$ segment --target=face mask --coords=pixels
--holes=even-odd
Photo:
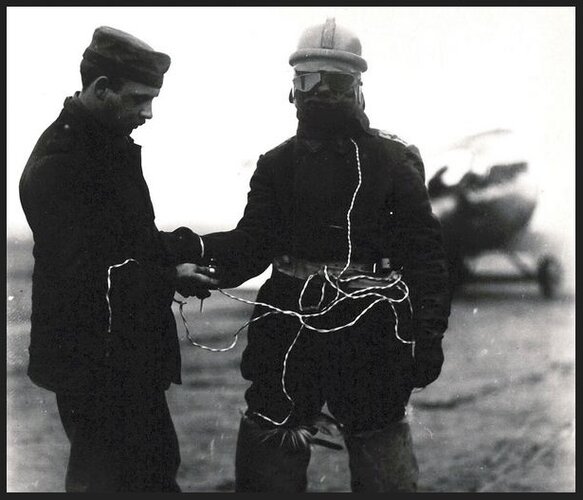
[[[297,110],[297,116],[300,124],[319,129],[331,131],[344,129],[351,121],[354,117],[358,108],[355,96],[352,90],[349,96],[345,94],[339,95],[333,95],[319,96],[310,93],[300,92],[295,92],[295,103]]]

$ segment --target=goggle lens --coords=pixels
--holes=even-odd
[[[303,92],[308,92],[312,90],[321,83],[326,83],[331,90],[337,92],[346,92],[359,83],[357,76],[350,73],[340,73],[334,72],[330,73],[316,72],[314,73],[306,73],[298,75],[293,79],[294,89]]]
[[[293,80],[294,88],[295,90],[303,92],[308,92],[315,88],[321,81],[321,77],[320,73],[305,73],[296,76]]]

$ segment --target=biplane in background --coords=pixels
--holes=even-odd
[[[556,257],[542,248],[530,248],[525,252],[521,243],[527,232],[538,201],[538,188],[531,171],[527,154],[514,132],[506,129],[497,129],[466,137],[449,148],[439,162],[440,167],[428,181],[428,189],[434,212],[442,224],[445,245],[448,256],[453,289],[464,283],[480,281],[512,282],[523,281],[536,281],[543,296],[549,298],[555,296],[562,280],[562,266]],[[509,272],[496,272],[480,273],[472,263],[482,256],[495,253],[502,255],[510,264]]]

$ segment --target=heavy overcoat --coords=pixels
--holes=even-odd
[[[450,305],[447,269],[440,224],[433,213],[425,184],[424,166],[417,148],[404,142],[396,136],[367,127],[353,135],[354,144],[348,137],[325,140],[312,140],[296,135],[260,157],[251,181],[247,204],[243,216],[234,230],[209,234],[203,237],[208,255],[212,255],[224,272],[224,283],[235,286],[264,271],[276,256],[287,255],[316,262],[346,262],[349,250],[347,213],[359,181],[358,165],[360,169],[360,187],[356,195],[350,219],[350,248],[352,262],[375,263],[388,258],[392,269],[399,270],[408,286],[413,307],[414,330],[417,339],[441,338],[447,327]]]
[[[315,138],[303,134],[300,126],[296,135],[260,157],[251,180],[247,203],[243,216],[234,230],[203,235],[207,255],[215,258],[223,286],[234,287],[265,270],[274,259],[287,255],[293,262],[330,263],[356,263],[364,266],[386,262],[401,275],[408,288],[411,309],[404,300],[391,308],[386,302],[377,304],[354,326],[331,333],[308,331],[300,333],[300,322],[292,315],[284,315],[280,311],[300,312],[300,294],[304,305],[318,305],[322,280],[317,278],[307,284],[304,279],[291,278],[274,265],[272,275],[259,290],[251,324],[248,329],[248,343],[242,357],[241,372],[252,384],[245,394],[251,412],[266,413],[277,419],[285,418],[293,399],[294,418],[299,422],[317,412],[325,400],[334,415],[350,428],[373,429],[401,418],[412,388],[426,386],[438,377],[443,360],[441,340],[447,327],[450,310],[450,293],[440,225],[432,211],[424,181],[424,167],[417,148],[405,143],[397,137],[365,126],[354,127],[350,135]],[[375,298],[344,302],[322,317],[306,321],[320,330],[331,330],[351,323]],[[335,294],[327,290],[323,303],[330,304]],[[416,355],[413,360],[411,344],[414,339]],[[278,307],[277,312],[262,304]]]
[[[128,136],[116,136],[96,121],[74,97],[66,100],[61,114],[40,137],[26,165],[20,181],[21,202],[34,238],[34,255],[29,376],[37,385],[56,392],[84,392],[104,383],[143,383],[145,387],[166,389],[171,382],[180,383],[180,355],[175,322],[171,307],[173,298],[172,267],[177,261],[170,250],[173,234],[158,231],[148,188],[141,169],[141,148]]]

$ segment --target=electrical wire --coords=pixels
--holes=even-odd
[[[235,332],[233,340],[229,346],[222,348],[209,347],[195,341],[190,332],[183,309],[187,302],[175,300],[180,304],[179,309],[186,331],[186,336],[192,345],[213,352],[225,352],[234,348],[241,332],[252,323],[273,314],[281,314],[294,317],[300,322],[299,330],[284,356],[281,381],[282,391],[291,404],[290,412],[283,420],[278,422],[269,417],[258,412],[253,413],[277,426],[284,425],[291,416],[295,404],[286,389],[285,380],[288,358],[302,331],[306,329],[316,333],[334,333],[353,326],[370,310],[378,304],[385,302],[389,304],[395,319],[394,334],[399,341],[412,346],[412,356],[414,357],[415,341],[403,339],[398,332],[399,324],[398,315],[394,304],[406,301],[412,314],[412,308],[409,296],[409,290],[400,273],[394,270],[385,276],[370,276],[363,273],[344,278],[344,273],[350,269],[353,249],[352,240],[352,213],[362,182],[362,171],[358,144],[351,138],[350,140],[354,146],[358,178],[358,183],[353,193],[347,213],[347,229],[348,249],[346,263],[337,276],[331,276],[327,265],[306,278],[298,299],[299,312],[279,308],[270,304],[245,299],[229,293],[222,289],[217,290],[222,294],[239,302],[268,309],[265,313],[250,320]],[[310,320],[325,316],[337,306],[346,300],[370,299],[375,299],[351,320],[344,324],[328,328],[318,328],[310,324]],[[303,297],[311,280],[318,276],[324,278],[320,294],[318,305],[309,307],[303,304]],[[342,288],[362,279],[378,284],[356,289],[350,293]],[[327,283],[335,292],[335,297],[322,309]],[[382,294],[392,289],[398,290],[400,296],[395,298]],[[313,309],[317,312],[306,312]]]

